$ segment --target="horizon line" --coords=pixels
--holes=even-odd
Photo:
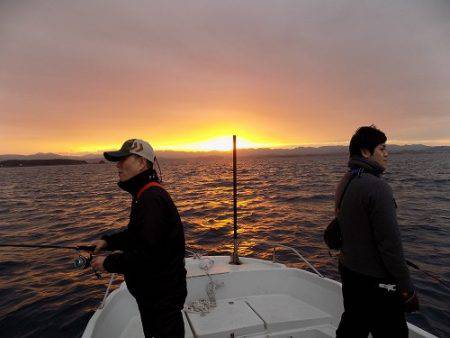
[[[332,143],[314,144],[289,145],[274,147],[266,146],[268,147],[243,147],[237,149],[241,150],[292,150],[298,148],[317,148],[330,147],[343,147],[348,146],[348,142],[336,142]],[[31,153],[6,153],[0,154],[0,156],[12,156],[16,155],[21,156],[29,156],[39,154],[53,154],[63,156],[76,156],[97,155],[102,155],[104,151],[110,151],[110,149],[106,150],[102,150],[91,152],[70,152],[48,151],[47,152],[39,151]],[[232,149],[224,150],[217,150],[213,149],[209,150],[200,150],[178,149],[159,149],[155,147],[155,152],[163,152],[182,153],[195,154],[218,153],[230,153]],[[388,148],[391,146],[414,146],[441,147],[450,146],[450,143],[430,144],[431,142],[420,142],[418,143],[406,142],[388,143]]]

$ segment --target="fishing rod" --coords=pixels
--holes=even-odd
[[[39,245],[19,244],[0,244],[0,247],[6,247],[27,248],[36,248],[57,249],[63,249],[67,250],[84,251],[92,252],[95,250],[95,246],[82,246],[84,245],[78,246],[71,246],[51,245]]]
[[[411,267],[415,269],[420,271],[426,275],[434,279],[438,282],[447,287],[450,288],[450,284],[449,284],[437,276],[429,272],[425,271],[421,269],[414,263],[408,260],[406,260],[406,264]]]
[[[95,249],[95,246],[82,245],[78,246],[73,246],[51,245],[43,245],[21,244],[0,244],[0,248],[5,248],[9,247],[16,248],[21,248],[44,249],[70,250],[78,251],[78,256],[74,261],[73,267],[79,269],[86,269],[91,267],[94,273],[99,280],[101,278],[101,274],[97,271],[91,266],[91,262],[93,257],[93,253]],[[87,257],[79,253],[81,251],[87,251],[90,255]]]
[[[443,280],[439,277],[434,274],[423,270],[416,264],[408,260],[405,260],[407,265],[419,271],[420,271],[427,276],[435,280],[439,283],[447,287],[448,288],[450,288],[450,284]],[[329,252],[328,250],[330,257],[337,257],[337,256],[332,254],[330,250]]]

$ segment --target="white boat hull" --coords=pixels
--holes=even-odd
[[[343,309],[340,283],[300,269],[289,268],[282,264],[257,259],[241,258],[242,265],[228,265],[229,257],[213,256],[214,264],[209,272],[214,281],[224,285],[216,289],[217,306],[213,308],[206,315],[184,311],[186,337],[216,338],[221,337],[297,337],[320,338],[334,337]],[[139,338],[144,337],[137,305],[134,299],[128,291],[124,282],[122,285],[108,296],[103,309],[98,309],[88,323],[82,338]],[[186,261],[188,294],[185,304],[206,297],[205,291],[210,279],[199,266],[199,261],[188,257]],[[436,337],[415,326],[408,323],[410,337]]]

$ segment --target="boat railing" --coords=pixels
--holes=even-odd
[[[269,241],[265,241],[264,243],[272,246],[273,247],[272,260],[275,264],[276,260],[276,251],[277,247],[283,248],[291,251],[310,267],[318,276],[324,278],[324,276],[302,255],[300,254],[298,250],[294,248],[278,242]]]
[[[281,248],[292,251],[292,252],[310,267],[319,277],[324,278],[324,277],[301,253],[296,249],[292,247],[286,245],[282,243],[271,241],[264,241],[264,244],[267,244],[273,247],[272,260],[275,264],[276,262],[276,250],[277,248]],[[191,253],[194,259],[198,259],[203,257],[203,255],[198,253],[191,250],[186,249],[186,252]]]
[[[307,260],[304,256],[300,254],[298,250],[294,248],[278,242],[270,241],[265,241],[264,243],[269,245],[273,247],[272,260],[273,263],[276,263],[276,249],[281,248],[286,249],[291,251],[311,268],[319,277],[324,278],[324,276]],[[208,272],[214,262],[210,259],[206,259],[203,255],[188,249],[186,249],[186,252],[192,254],[194,259],[206,260],[200,267],[204,270],[210,279],[211,279]],[[112,273],[108,286],[102,301],[98,309],[102,309],[109,294],[110,289],[115,278],[116,273]]]

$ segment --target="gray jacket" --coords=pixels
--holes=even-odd
[[[344,266],[356,272],[370,276],[394,281],[399,284],[400,289],[409,291],[413,290],[408,268],[405,261],[402,244],[398,227],[396,213],[396,205],[391,187],[380,177],[383,170],[377,163],[359,157],[350,159],[349,166],[353,171],[362,169],[350,183],[343,197],[340,210],[337,214],[343,237],[343,245],[339,259]],[[347,173],[341,181],[336,191],[336,201],[339,201],[345,186],[351,174]]]

